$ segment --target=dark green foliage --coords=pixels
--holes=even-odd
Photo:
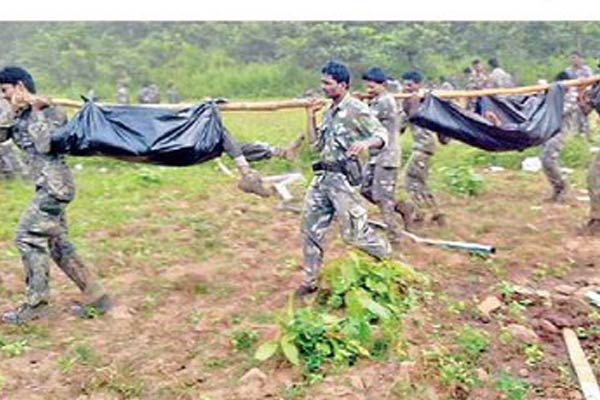
[[[31,69],[42,92],[75,98],[94,87],[96,94],[107,100],[114,100],[117,80],[129,80],[133,98],[145,80],[155,81],[163,91],[170,80],[186,99],[200,99],[206,96],[221,96],[244,98],[298,96],[308,89],[318,87],[319,67],[333,57],[349,63],[357,85],[361,73],[370,66],[379,65],[396,77],[409,67],[423,70],[430,81],[437,81],[441,75],[462,85],[462,71],[476,57],[483,58],[498,57],[504,68],[515,75],[518,83],[531,84],[542,78],[549,80],[568,65],[568,54],[576,45],[586,52],[588,64],[595,65],[593,50],[600,47],[600,23],[596,22],[389,22],[5,22],[0,27],[0,61],[2,65],[19,64]]]

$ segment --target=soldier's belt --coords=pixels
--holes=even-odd
[[[345,171],[344,166],[339,163],[332,163],[320,161],[313,163],[312,167],[313,171],[317,172],[318,171],[323,171],[340,173],[345,174]]]

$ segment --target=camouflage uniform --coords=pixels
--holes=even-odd
[[[63,156],[49,153],[51,132],[66,123],[67,119],[65,114],[57,108],[49,107],[40,112],[29,108],[17,115],[14,125],[0,130],[0,142],[11,138],[21,150],[29,156],[30,167],[36,183],[36,193],[29,207],[22,216],[16,235],[16,244],[20,252],[26,275],[27,297],[26,303],[32,307],[49,302],[49,258],[52,258],[59,267],[78,287],[93,302],[104,295],[104,290],[77,255],[73,244],[69,240],[65,212],[67,206],[75,197],[75,186],[71,172],[65,161]]]
[[[590,200],[590,220],[595,220],[600,223],[600,152],[598,152],[594,160],[589,169],[588,177],[587,181],[588,185],[588,189]]]
[[[483,73],[477,74],[479,73],[472,72],[469,76],[465,88],[467,90],[479,90],[489,88],[490,84],[489,78],[487,74]],[[471,110],[475,110],[477,98],[475,97],[470,97],[467,101],[467,109]]]
[[[574,114],[575,116],[574,121],[576,125],[578,134],[583,133],[589,141],[591,138],[591,131],[589,122],[588,117],[579,105],[578,106]],[[568,75],[570,79],[576,79],[589,77],[593,75],[592,69],[588,65],[584,65],[580,68],[576,69],[572,66],[569,66],[565,71]]]
[[[317,170],[305,197],[301,231],[303,239],[304,268],[306,275],[305,286],[316,287],[319,274],[323,261],[325,236],[335,216],[340,217],[342,236],[345,241],[358,247],[377,258],[387,257],[391,251],[388,241],[376,233],[368,224],[367,210],[362,203],[362,198],[354,186],[350,184],[346,176],[339,172]],[[320,129],[319,139],[315,144],[315,149],[320,152],[320,162],[333,164],[346,161],[346,153],[354,142],[378,136],[387,144],[388,136],[387,131],[370,112],[367,106],[356,98],[347,95],[339,104],[333,106],[326,112],[324,122]]]
[[[138,96],[138,102],[142,104],[156,104],[160,103],[160,92],[157,85],[153,84],[152,85],[146,86],[141,89]]]
[[[514,86],[512,76],[501,68],[497,66],[491,73],[489,77],[490,81],[490,86],[497,88],[510,88]]]
[[[551,201],[564,201],[568,188],[568,182],[566,178],[563,174],[560,167],[560,154],[565,145],[569,130],[569,119],[576,111],[578,107],[577,100],[577,92],[574,88],[568,90],[565,96],[563,110],[563,120],[560,132],[554,136],[544,144],[543,151],[541,159],[544,172],[552,187],[553,191]]]
[[[173,104],[177,104],[181,102],[181,97],[177,91],[176,89],[171,87],[167,89],[166,94],[169,103]]]
[[[399,228],[395,218],[394,208],[396,203],[395,198],[395,193],[398,170],[400,163],[401,150],[398,141],[399,134],[398,109],[396,101],[392,94],[388,92],[384,92],[371,101],[370,106],[372,113],[388,131],[388,145],[382,149],[370,149],[370,157],[365,171],[361,190],[361,194],[368,200],[378,206],[390,233],[396,239],[400,236]]]
[[[0,143],[0,178],[12,179],[18,176],[27,177],[27,169],[19,156],[18,152],[13,143]],[[6,126],[12,118],[12,111],[9,104],[4,99],[0,99],[0,126]]]
[[[126,86],[122,85],[118,88],[116,96],[117,103],[124,104],[129,104],[130,102],[130,94],[129,90]]]
[[[418,221],[424,218],[423,208],[428,207],[432,209],[434,218],[438,218],[441,215],[438,208],[437,202],[427,183],[430,166],[430,161],[436,150],[436,145],[434,133],[413,124],[413,137],[414,139],[412,153],[408,162],[405,180],[406,189],[410,195],[412,206],[416,211],[415,219]]]
[[[589,197],[590,199],[590,209],[589,220],[587,226],[589,233],[600,234],[600,152],[598,152],[594,160],[590,166],[587,180]],[[591,104],[598,114],[600,116],[600,90],[597,84],[592,90],[590,96]]]

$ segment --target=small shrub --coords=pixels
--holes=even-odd
[[[442,175],[443,182],[450,192],[464,196],[476,196],[484,192],[485,184],[483,177],[475,172],[470,166],[458,166],[453,168],[445,167],[439,168]]]

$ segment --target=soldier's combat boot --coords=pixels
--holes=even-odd
[[[298,158],[301,147],[304,140],[304,136],[302,133],[299,137],[286,148],[283,149],[277,148],[274,151],[274,155],[277,157],[284,158],[288,160],[293,161]]]
[[[590,220],[580,228],[579,233],[582,235],[596,236],[600,236],[600,219],[590,219]]]
[[[431,218],[431,222],[436,224],[440,227],[445,227],[447,223],[446,219],[446,215],[444,213],[436,212]]]
[[[98,299],[92,302],[85,304],[79,304],[75,305],[72,309],[73,313],[81,318],[86,319],[91,319],[103,315],[109,311],[112,307],[112,302],[109,297],[109,296],[105,294]]]
[[[34,306],[26,303],[22,304],[18,309],[13,311],[7,312],[2,315],[2,322],[9,324],[15,324],[19,325],[27,323],[27,322],[46,317],[49,311],[49,305],[45,302],[41,302]]]
[[[295,293],[297,298],[299,299],[303,299],[317,292],[318,291],[318,287],[313,285],[311,285],[304,283],[297,289]]]
[[[416,210],[413,204],[409,202],[403,201],[399,201],[395,204],[394,209],[395,211],[400,214],[403,220],[405,229],[408,230],[414,229],[416,224]]]
[[[248,193],[252,193],[262,197],[268,197],[271,195],[271,191],[267,189],[264,185],[261,177],[256,171],[250,170],[242,171],[243,175],[241,179],[238,183],[238,188],[243,191]]]

